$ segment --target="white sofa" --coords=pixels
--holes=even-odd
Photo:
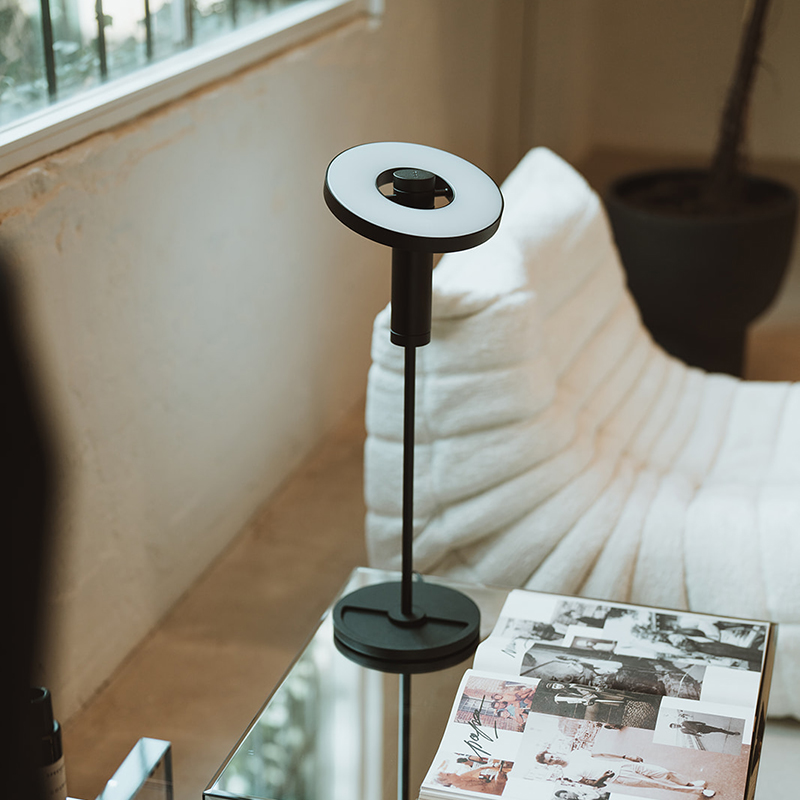
[[[416,569],[469,580],[770,620],[781,623],[770,714],[800,716],[800,534],[800,384],[746,382],[688,367],[653,344],[628,291],[601,201],[579,174],[549,150],[531,150],[503,185],[506,208],[499,232],[489,242],[473,250],[445,256],[435,269],[432,343],[418,350],[415,540]],[[403,351],[389,342],[387,309],[376,318],[367,405],[366,486],[368,546],[372,565],[397,569],[400,556]]]

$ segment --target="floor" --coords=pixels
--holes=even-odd
[[[315,627],[317,621],[354,566],[367,563],[363,538],[364,509],[362,487],[363,408],[358,406],[260,512],[232,546],[182,600],[163,623],[126,662],[91,704],[64,724],[64,742],[69,796],[89,800],[96,797],[140,735],[172,741],[176,800],[199,800],[205,787]]]
[[[86,800],[95,798],[140,735],[166,739],[173,743],[176,800],[196,800],[307,637],[329,601],[354,566],[364,564],[362,474],[363,408],[358,407],[254,518],[246,530],[181,601],[160,627],[138,648],[93,701],[63,727],[69,795]],[[752,329],[748,350],[747,376],[765,380],[800,380],[800,267],[795,264],[777,306]],[[768,727],[757,798],[793,796],[792,765],[800,751],[800,723],[772,721]]]

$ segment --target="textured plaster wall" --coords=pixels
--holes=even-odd
[[[62,719],[79,708],[233,537],[254,511],[364,392],[372,318],[388,298],[388,252],[351,234],[332,218],[320,198],[325,166],[336,153],[359,142],[395,138],[447,148],[491,170],[517,160],[496,136],[498,64],[502,64],[504,12],[480,0],[389,0],[381,26],[356,21],[158,111],[17,171],[0,181],[0,237],[16,251],[44,386],[60,430],[65,466],[49,606],[51,627],[42,678],[52,688]]]

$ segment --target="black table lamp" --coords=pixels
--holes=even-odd
[[[416,348],[429,343],[431,336],[432,276],[433,254],[470,249],[489,239],[497,231],[503,207],[502,195],[494,181],[474,165],[445,151],[410,143],[386,142],[361,145],[345,151],[331,161],[325,177],[324,198],[330,210],[343,224],[370,240],[392,247],[391,342],[405,348],[402,535],[402,580],[365,587],[342,598],[334,609],[334,634],[337,647],[348,657],[365,666],[405,675],[433,671],[461,662],[472,654],[479,641],[480,613],[474,602],[462,593],[437,584],[413,580],[413,531],[414,425]]]

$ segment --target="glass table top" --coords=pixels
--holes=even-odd
[[[330,608],[307,644],[261,709],[203,794],[205,800],[396,800],[398,793],[399,676],[378,672],[355,664],[338,652],[334,643]],[[442,671],[411,677],[411,725],[410,786],[413,793],[422,783],[439,744],[463,672],[471,665],[471,660]],[[795,764],[800,734],[800,723],[793,720],[770,720],[767,725],[756,797],[792,797],[796,792]],[[476,602],[481,612],[481,639],[492,631],[508,594],[507,590],[425,577],[426,581],[441,583],[463,591]],[[361,568],[353,572],[341,595],[374,583],[399,580],[399,574]]]
[[[380,800],[397,797],[399,676],[370,670],[354,663],[337,651],[333,638],[332,615],[328,612],[307,644],[203,794],[205,798],[240,798],[244,800]],[[462,675],[471,663],[467,661],[443,671],[413,676],[411,683],[411,729],[410,786],[420,786],[445,727],[446,719]],[[504,590],[431,578],[424,579],[457,588],[473,599],[481,611],[481,638],[491,633],[508,592]],[[343,595],[363,586],[400,579],[397,574],[359,567],[342,591]]]

